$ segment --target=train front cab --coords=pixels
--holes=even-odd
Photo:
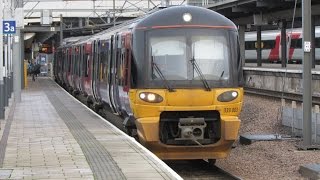
[[[140,142],[162,159],[214,159],[225,158],[230,151],[233,143],[237,138],[240,125],[239,115],[243,98],[243,89],[240,85],[242,75],[238,41],[238,33],[233,23],[222,16],[214,12],[193,7],[183,8],[167,8],[160,18],[157,13],[138,24],[134,32],[133,48],[134,60],[131,66],[137,73],[137,77],[133,76],[132,82],[136,82],[129,91],[130,103],[134,115],[137,132]],[[182,21],[184,14],[193,16],[192,18],[197,19],[197,24]]]
[[[178,89],[174,92],[170,92],[166,90],[153,90],[149,89],[141,90],[134,90],[130,91],[130,96],[133,97],[134,107],[134,113],[137,118],[136,121],[140,142],[149,148],[153,152],[162,159],[214,159],[225,158],[228,154],[234,141],[237,139],[240,125],[240,121],[238,117],[241,110],[241,106],[243,97],[243,92],[242,88],[217,88],[216,90],[208,91],[201,89],[188,90],[182,89]],[[164,101],[156,105],[146,102],[141,99],[141,94],[147,92],[151,94],[156,94],[162,97]],[[222,93],[237,92],[239,96],[234,100],[228,103],[220,102],[217,99]]]

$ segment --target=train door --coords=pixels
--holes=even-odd
[[[81,62],[80,83],[80,91],[82,94],[85,90],[84,86],[84,82],[86,67],[86,62],[85,53],[86,55],[85,51],[85,47],[86,46],[82,45],[80,47],[80,56]]]
[[[98,40],[96,41],[94,41],[93,48],[93,58],[92,66],[93,64],[92,81],[92,88],[94,95],[95,100],[98,101],[100,100],[100,97],[98,89],[99,89],[100,74],[100,70],[99,66],[100,62],[100,47],[99,49],[100,41]]]
[[[77,69],[78,68],[77,72],[78,78],[77,83],[76,85],[79,92],[81,91],[81,77],[82,61],[81,50],[81,46],[77,46],[77,57],[78,65]]]
[[[69,48],[68,51],[68,70],[67,77],[68,83],[68,87],[72,87],[72,69],[73,65],[72,52],[72,48]]]
[[[92,89],[92,60],[93,62],[92,55],[92,45],[88,43],[86,44],[85,45],[85,51],[84,55],[85,67],[85,71],[83,85],[85,92],[86,95],[90,96],[91,99],[93,94]]]
[[[73,78],[74,86],[74,90],[77,91],[79,90],[78,86],[79,76],[79,58],[78,53],[79,55],[79,50],[77,46],[75,47],[74,48],[74,63],[75,61],[74,65],[75,63],[74,70],[74,80]]]
[[[75,90],[76,88],[75,84],[76,76],[76,56],[75,58],[76,52],[76,48],[74,47],[72,47],[71,54],[71,60],[72,64],[71,69],[71,82],[72,90]]]
[[[59,72],[59,78],[62,85],[63,83],[63,79],[64,65],[64,52],[65,54],[64,49],[61,49],[60,56],[59,55],[60,59],[60,64],[59,68],[61,68],[61,71],[57,71]]]
[[[117,35],[113,38],[112,51],[112,58],[110,62],[110,75],[111,73],[110,82],[110,99],[111,105],[113,108],[114,112],[120,114],[118,103],[118,88],[116,84],[117,78],[117,60],[120,53],[118,50],[118,48],[119,34],[115,34]]]
[[[63,73],[63,82],[64,86],[67,86],[68,85],[67,80],[68,63],[68,49],[66,48],[64,52],[64,59],[63,66],[64,64]]]
[[[288,57],[287,55],[288,61],[290,63],[301,63],[302,61],[302,57],[301,55],[303,54],[302,45],[302,36],[301,38],[302,33],[298,32],[293,32],[291,36],[291,42],[290,47],[287,53],[288,53]],[[288,35],[287,46],[289,43],[290,32]]]
[[[112,64],[113,64],[112,62],[114,51],[113,52],[114,42],[114,35],[112,35],[109,42],[108,53],[109,51],[108,55],[107,72],[107,84],[108,100],[107,100],[112,111],[112,112],[116,113],[116,111],[113,103],[112,102],[111,98],[112,94],[111,87],[113,73]]]
[[[104,102],[109,106],[110,104],[109,98],[108,83],[108,69],[109,55],[110,41],[104,40],[102,41],[100,41],[100,74],[99,89],[99,93],[102,100]]]
[[[131,35],[132,34],[128,33],[127,34],[123,34],[121,40],[121,53],[117,69],[118,75],[117,73],[118,79],[117,83],[118,87],[118,94],[120,102],[119,106],[121,107],[121,111],[125,116],[132,115],[130,106],[128,93],[130,88],[131,62]]]

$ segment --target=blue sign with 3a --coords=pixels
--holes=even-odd
[[[16,21],[3,21],[3,34],[15,34],[16,32]]]

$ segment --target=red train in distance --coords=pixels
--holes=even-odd
[[[261,37],[262,59],[264,62],[277,63],[281,62],[281,34],[280,30],[270,30],[268,31],[262,31]],[[302,44],[302,34],[301,27],[297,29],[293,29],[291,39],[291,44],[289,50],[287,54],[288,59],[288,63],[301,63],[303,53]],[[251,32],[247,32],[245,35],[245,56],[246,62],[256,62],[257,56],[257,40],[256,36],[257,36],[255,31]],[[320,65],[320,27],[316,27],[315,36],[316,36],[315,41],[315,49],[316,63]],[[291,33],[291,29],[287,29],[287,45],[289,42],[289,37]]]

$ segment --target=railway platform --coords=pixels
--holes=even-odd
[[[264,94],[272,94],[277,93],[282,96],[284,94],[288,94],[285,96],[293,100],[299,100],[289,96],[301,96],[303,93],[303,77],[302,79],[303,71],[303,66],[300,64],[288,64],[286,68],[282,68],[280,64],[263,64],[262,67],[257,67],[257,64],[251,63],[246,63],[243,68],[244,78],[244,87],[246,88],[246,92],[251,91],[255,91]],[[311,71],[312,75],[312,89],[314,98],[320,97],[319,89],[320,85],[320,65],[316,65]]]
[[[118,129],[82,104],[66,92],[51,79],[46,77],[38,77],[35,82],[29,81],[27,89],[22,91],[22,99],[21,103],[12,103],[8,112],[7,118],[1,123],[0,160],[0,179],[99,179],[103,180],[116,179],[182,179],[175,172],[153,154],[133,139]]]

